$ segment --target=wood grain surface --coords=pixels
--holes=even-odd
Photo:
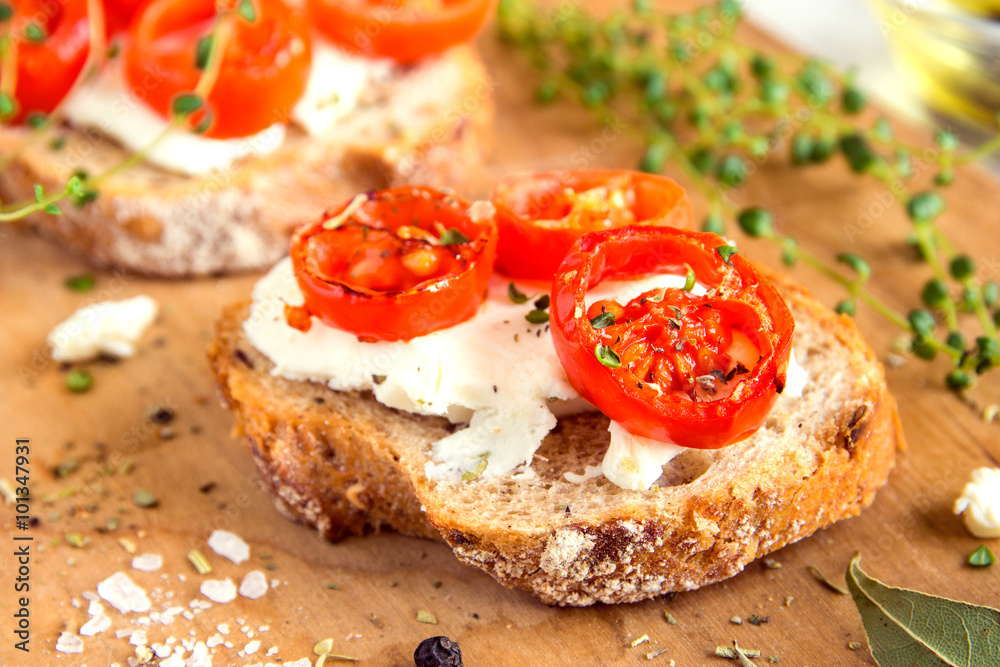
[[[412,665],[412,652],[423,638],[441,634],[460,642],[467,666],[646,664],[646,653],[667,648],[649,664],[688,666],[726,664],[713,649],[737,641],[785,665],[874,665],[866,650],[851,650],[850,642],[865,642],[860,619],[850,598],[832,592],[812,578],[810,565],[840,583],[849,560],[858,551],[869,574],[890,583],[995,607],[1000,605],[1000,566],[977,571],[963,563],[981,541],[971,537],[950,509],[974,467],[1000,464],[1000,427],[941,387],[945,366],[911,360],[886,372],[899,402],[908,443],[889,482],[868,511],[774,554],[780,570],[754,563],[734,579],[693,592],[632,605],[553,609],[522,593],[505,589],[481,572],[459,565],[446,546],[387,533],[330,544],[279,516],[262,487],[243,443],[230,438],[231,417],[218,405],[205,356],[214,320],[224,304],[247,296],[255,275],[170,283],[99,272],[94,292],[79,295],[62,286],[65,278],[88,270],[84,263],[31,234],[0,228],[0,478],[14,479],[14,438],[31,439],[31,514],[39,520],[29,531],[17,531],[11,506],[0,507],[0,665],[124,665],[136,648],[114,631],[145,628],[149,642],[205,640],[228,622],[232,647],[215,647],[214,665],[244,665],[312,658],[314,643],[329,636],[336,652],[354,656],[365,665]],[[883,188],[848,174],[840,163],[795,172],[780,159],[760,172],[736,198],[771,206],[780,225],[821,256],[852,249],[872,261],[874,290],[902,311],[913,307],[926,273],[903,242],[908,223]],[[482,40],[498,104],[497,145],[490,165],[479,178],[481,195],[492,178],[514,169],[571,166],[633,166],[639,154],[627,128],[603,134],[587,116],[565,105],[536,109],[531,100],[532,73],[488,36]],[[74,396],[64,389],[65,369],[49,359],[44,337],[55,324],[86,303],[148,293],[161,304],[161,313],[132,360],[87,364],[95,378],[91,392]],[[1000,193],[997,181],[976,168],[959,172],[944,223],[986,276],[1000,279]],[[76,631],[88,618],[82,594],[120,570],[149,592],[155,610],[182,605],[192,617],[145,626],[105,605],[112,628],[85,640],[82,655],[64,655],[53,650],[61,630]],[[31,653],[15,651],[14,536],[33,536],[30,576]],[[232,578],[236,583],[255,568],[278,583],[262,597],[191,609],[203,579]],[[230,529],[251,543],[251,559],[239,566],[213,553],[205,542],[214,528]],[[862,308],[858,324],[882,359],[899,332]],[[119,537],[135,543],[138,553],[161,553],[165,566],[153,574],[134,570]],[[839,290],[804,268],[795,275],[829,304],[842,297]],[[1000,380],[995,372],[973,394],[981,405],[1000,401]],[[215,571],[201,577],[184,557],[195,547],[208,557]],[[776,263],[774,250],[747,242],[744,252],[763,263]],[[143,510],[131,502],[137,488],[156,495],[159,506]],[[161,406],[177,415],[170,424],[156,425],[147,416]],[[256,654],[241,656],[251,630],[262,645]],[[54,469],[73,459],[79,468],[59,478]],[[435,615],[437,625],[416,622],[421,609]],[[71,532],[85,540],[79,549],[66,542]],[[768,618],[758,626],[729,619]],[[746,39],[768,42],[748,28]],[[650,641],[629,646],[645,634]]]

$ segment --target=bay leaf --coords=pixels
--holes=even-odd
[[[849,564],[846,578],[852,596],[861,616],[873,657],[880,667],[927,667],[943,665],[955,667],[977,667],[1000,664],[1000,611],[901,588],[891,587],[867,576],[860,568],[858,554]]]

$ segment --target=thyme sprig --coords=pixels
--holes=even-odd
[[[193,91],[175,96],[171,108],[167,125],[143,148],[130,154],[115,165],[93,176],[81,171],[74,173],[67,181],[64,188],[46,194],[41,184],[34,184],[34,201],[7,204],[0,203],[0,223],[16,221],[39,211],[54,215],[63,214],[58,204],[67,198],[81,208],[98,197],[100,184],[141,164],[156,147],[173,132],[190,124],[191,115],[201,113],[201,121],[191,129],[196,133],[203,133],[210,129],[214,117],[207,100],[219,76],[224,55],[229,42],[233,38],[235,20],[256,21],[256,13],[251,0],[241,0],[234,9],[217,11],[212,30],[198,42],[195,55],[201,73]],[[13,101],[13,88],[8,92],[5,84],[16,81],[16,77],[7,76],[7,72],[12,66],[16,74],[16,47],[5,30],[0,36],[0,71],[3,75],[0,85],[0,100],[7,94]],[[45,119],[34,118],[30,125],[37,130],[46,126]],[[103,52],[103,45],[91,43],[91,52]],[[5,119],[0,113],[0,124]]]
[[[860,301],[909,334],[913,354],[928,360],[942,353],[953,363],[945,383],[956,391],[972,385],[974,377],[1000,365],[998,283],[978,279],[973,259],[959,252],[936,223],[947,205],[941,191],[953,182],[956,169],[1000,148],[1000,135],[974,149],[962,148],[952,133],[937,131],[933,151],[898,139],[885,118],[862,113],[868,104],[852,73],[841,73],[821,61],[793,54],[769,54],[744,44],[734,36],[742,15],[737,0],[723,0],[686,14],[664,15],[648,0],[634,0],[631,6],[597,18],[576,2],[545,7],[534,0],[501,0],[497,16],[500,39],[522,52],[542,76],[535,97],[543,104],[564,96],[581,103],[603,123],[635,128],[645,147],[639,168],[658,173],[671,161],[709,201],[703,228],[723,235],[732,222],[748,237],[768,240],[779,248],[786,265],[805,264],[846,289],[846,295],[836,310],[852,316]],[[823,163],[841,154],[851,172],[876,179],[888,189],[913,223],[911,240],[932,273],[921,293],[922,304],[904,315],[867,289],[872,267],[856,253],[841,253],[833,264],[825,261],[776,228],[770,211],[756,206],[740,207],[729,198],[729,191],[747,182],[756,167],[786,149],[793,164],[800,166]],[[933,172],[933,184],[925,190],[914,187],[915,156]],[[969,343],[961,328],[962,313],[971,313],[980,330]]]

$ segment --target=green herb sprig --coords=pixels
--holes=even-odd
[[[258,18],[251,0],[241,0],[235,9],[217,12],[211,32],[198,42],[193,56],[201,73],[193,91],[179,94],[173,100],[168,124],[149,144],[101,173],[92,176],[82,171],[73,174],[62,189],[46,193],[41,184],[34,184],[34,201],[5,204],[0,201],[0,223],[16,221],[39,211],[54,215],[61,215],[60,202],[69,198],[77,207],[85,206],[99,197],[99,184],[144,162],[151,151],[173,131],[184,126],[194,113],[201,112],[204,116],[192,130],[196,133],[203,133],[210,129],[214,116],[207,99],[218,78],[226,48],[233,35],[235,20],[242,20],[253,23]],[[16,115],[17,107],[13,86],[17,78],[9,73],[16,70],[16,47],[7,31],[0,35],[0,71],[3,77],[0,84],[0,125]],[[34,130],[40,130],[49,125],[44,118],[35,116],[29,124]],[[104,53],[103,44],[91,33],[91,53]]]
[[[928,360],[942,353],[953,362],[945,383],[957,391],[972,386],[975,377],[1000,365],[1000,285],[977,278],[974,261],[958,251],[936,223],[946,207],[942,191],[955,179],[955,169],[1000,148],[1000,135],[974,150],[962,149],[954,135],[939,130],[933,151],[896,139],[887,120],[861,113],[868,104],[852,73],[841,73],[821,61],[792,54],[768,54],[744,44],[734,36],[742,15],[737,0],[723,0],[689,13],[665,16],[648,0],[634,0],[630,6],[597,18],[576,2],[546,8],[534,0],[501,0],[498,12],[499,39],[522,52],[542,75],[535,97],[543,105],[563,96],[582,104],[603,123],[636,128],[645,148],[638,168],[661,173],[669,161],[678,167],[708,199],[709,209],[702,228],[722,235],[733,222],[746,237],[768,240],[779,247],[786,265],[805,264],[843,287],[847,294],[835,309],[853,316],[860,301],[908,333],[913,354]],[[842,155],[850,172],[871,177],[888,187],[913,224],[911,239],[932,273],[921,291],[921,304],[905,314],[894,309],[867,289],[872,267],[858,254],[842,253],[831,265],[776,228],[771,213],[762,207],[738,207],[729,197],[729,191],[747,182],[755,168],[786,149],[794,166],[814,165]],[[934,175],[932,187],[919,190],[912,184],[914,155],[928,164]],[[969,312],[979,331],[967,336],[959,319]]]

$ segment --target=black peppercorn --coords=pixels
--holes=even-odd
[[[463,667],[461,650],[457,643],[444,636],[438,636],[423,640],[417,648],[414,654],[415,667]]]

